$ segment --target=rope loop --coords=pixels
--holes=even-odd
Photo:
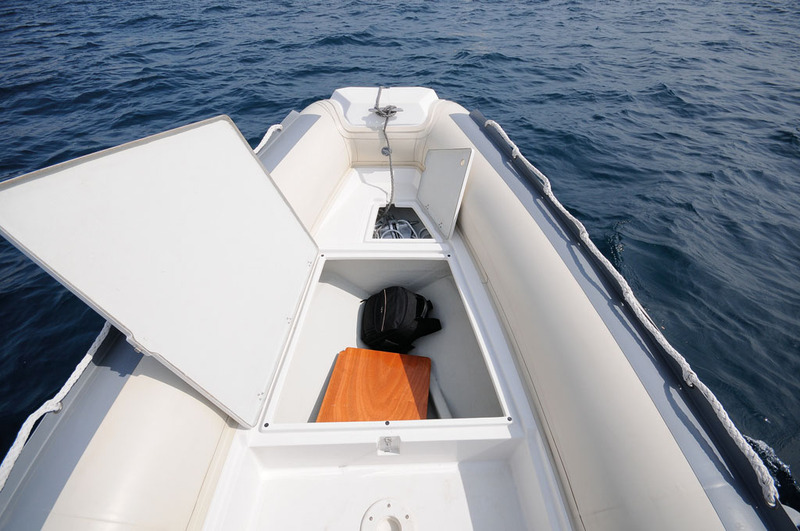
[[[261,141],[253,151],[257,153],[267,144],[274,134],[283,130],[282,124],[275,124],[270,126]]]

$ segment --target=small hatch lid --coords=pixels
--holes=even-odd
[[[421,177],[417,195],[418,201],[436,224],[440,232],[445,239],[450,239],[455,228],[456,223],[471,166],[473,152],[472,148],[457,148],[455,149],[430,149],[427,153],[425,159],[425,167]]]
[[[254,427],[318,254],[317,247],[271,180],[232,121],[225,115],[130,143],[0,183],[0,233],[124,333],[136,348],[155,357],[244,426]]]

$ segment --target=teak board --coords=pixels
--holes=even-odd
[[[349,348],[339,353],[316,422],[378,421],[393,420],[417,420],[426,418],[430,379],[431,360],[425,357],[355,348]]]

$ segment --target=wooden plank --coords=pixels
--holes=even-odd
[[[431,361],[426,357],[354,348],[349,348],[339,353],[330,381],[317,418],[317,422],[375,421],[397,420],[417,420],[426,418],[429,389]]]

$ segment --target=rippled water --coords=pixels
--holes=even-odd
[[[595,241],[622,271],[663,331],[720,398],[743,433],[770,445],[785,464],[800,470],[800,88],[800,5],[790,0],[770,2],[603,2],[550,1],[527,4],[476,2],[408,2],[399,7],[377,2],[172,2],[26,1],[7,0],[0,5],[0,180],[220,113],[230,115],[252,145],[286,114],[347,85],[424,85],[500,122],[529,158],[550,177],[557,195],[587,226]],[[102,320],[2,241],[0,245],[0,444],[8,446],[24,417],[59,387],[99,330]]]

